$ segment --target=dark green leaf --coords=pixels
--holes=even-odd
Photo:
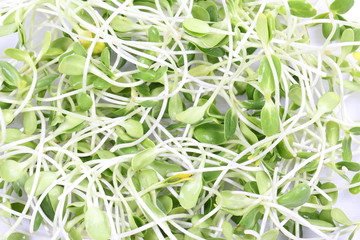
[[[226,112],[224,122],[224,135],[225,139],[228,139],[235,133],[238,121],[238,118],[235,112],[231,109],[230,109]]]
[[[47,217],[52,221],[54,220],[55,213],[50,200],[49,196],[47,195],[44,199],[40,206],[41,206],[41,208]]]
[[[207,55],[214,57],[223,57],[225,55],[225,51],[224,49],[219,47],[215,48],[204,48],[198,47],[201,51]]]
[[[224,126],[219,124],[211,123],[207,123],[196,127],[194,131],[194,137],[200,142],[212,144],[217,144],[215,145],[225,142],[224,133]]]
[[[345,167],[350,171],[360,171],[360,164],[355,162],[343,161],[341,162],[337,162],[336,165],[337,168],[340,169],[343,167]]]
[[[354,127],[349,130],[351,134],[356,135],[360,135],[360,127]]]

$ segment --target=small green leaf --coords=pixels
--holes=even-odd
[[[331,209],[325,209],[327,210],[322,210],[319,215],[319,220],[322,220],[333,224],[333,220],[331,214]]]
[[[265,100],[263,99],[259,99],[255,100],[245,100],[241,102],[240,103],[241,107],[242,107],[249,110],[260,110],[264,107],[265,103]]]
[[[30,57],[29,53],[19,49],[15,48],[9,48],[4,51],[4,52],[6,55],[19,61],[27,62],[31,61],[31,57]]]
[[[274,65],[276,72],[276,73],[273,72],[270,66],[270,65],[269,61],[267,57],[264,57],[260,63],[259,70],[259,85],[266,98],[270,96],[274,92],[275,88],[275,76],[277,76],[277,81],[279,82],[281,78],[282,69],[280,60],[275,55],[271,55],[271,59]]]
[[[12,215],[10,211],[9,213],[8,209],[7,211],[6,208],[9,209],[11,209],[11,203],[8,201],[4,201],[6,202],[1,202],[1,205],[5,208],[0,209],[0,216],[3,217],[10,219]]]
[[[316,16],[317,12],[317,10],[313,8],[313,6],[309,3],[305,1],[301,0],[291,0],[287,2],[290,8],[291,15],[299,17],[302,17],[307,18]]]
[[[7,62],[3,61],[0,61],[0,65],[1,73],[3,76],[6,83],[12,86],[18,86],[22,80],[22,78],[19,73],[17,69]]]
[[[55,212],[55,211],[52,205],[51,206],[51,202],[50,199],[48,195],[46,195],[46,196],[42,202],[40,206],[41,206],[41,208],[47,217],[52,221],[54,220]]]
[[[204,21],[210,21],[210,16],[207,10],[202,7],[198,5],[194,5],[191,12],[192,16],[196,19],[198,19]]]
[[[43,43],[42,41],[42,46],[38,54],[37,59],[38,60],[45,54],[47,53],[50,47],[52,38],[51,32],[47,31],[44,36]]]
[[[110,51],[108,47],[105,47],[101,53],[100,58],[102,63],[108,68],[110,67]]]
[[[236,194],[231,191],[222,191],[218,197],[216,198],[216,202],[219,206],[219,204],[224,208],[229,209],[240,210],[244,208],[245,208],[253,203],[253,200],[245,196],[240,194]]]
[[[108,240],[111,236],[111,229],[109,220],[107,214],[103,211],[98,208],[94,207],[90,206],[92,207],[88,207],[87,211],[85,213],[84,221],[86,230],[91,239],[98,240]]]
[[[336,24],[334,25],[331,23],[323,23],[322,26],[322,33],[325,38],[328,38],[330,35],[334,27],[335,29],[335,30],[334,34],[330,40],[332,41],[336,40],[340,38],[341,31],[340,30],[340,26],[339,28]]]
[[[261,236],[260,240],[276,240],[278,239],[279,231],[275,229],[272,229],[266,232],[262,235]]]
[[[342,162],[338,162],[337,161],[336,166],[338,169],[342,169],[342,167],[346,167],[349,171],[360,171],[360,164],[355,162],[343,161]]]
[[[269,42],[271,41],[274,36],[276,31],[275,22],[275,18],[270,11],[266,16],[267,16],[268,33],[269,35]]]
[[[149,42],[160,42],[161,40],[160,34],[158,29],[156,27],[152,26],[148,29],[148,38]]]
[[[205,22],[201,20],[193,18],[188,18],[183,21],[183,26],[186,31],[187,32],[192,35],[198,36],[202,36],[205,35],[210,32],[210,28],[208,24]]]
[[[332,199],[331,202],[332,204],[336,203],[338,196],[338,191],[336,190],[334,190],[330,192],[328,191],[326,192],[328,196]],[[331,189],[336,189],[337,187],[334,183],[330,182],[327,182],[322,184],[321,183],[320,187],[322,190]],[[327,200],[324,196],[320,195],[318,195],[318,197],[322,205],[326,205],[329,204],[329,200]]]
[[[214,48],[204,48],[198,47],[202,52],[209,56],[216,57],[223,57],[225,54],[226,53],[224,49],[220,47]]]
[[[339,139],[340,135],[340,129],[339,124],[333,121],[330,121],[326,123],[326,139],[328,143],[332,146],[336,145]]]
[[[229,139],[235,133],[238,121],[238,118],[235,112],[230,108],[226,113],[225,115],[224,124],[224,135],[225,139]]]
[[[342,143],[342,157],[344,161],[351,161],[352,159],[352,154],[351,145],[352,139],[350,135],[346,135],[343,140]]]
[[[352,225],[351,219],[350,221],[348,217],[347,217],[343,211],[338,208],[335,208],[331,210],[331,215],[334,221],[335,221],[343,225],[348,226]]]
[[[221,144],[225,142],[224,133],[224,126],[219,124],[213,123],[206,123],[199,126],[197,126],[194,130],[194,137],[200,142],[211,144],[215,144],[217,145]]]
[[[37,80],[36,84],[36,88],[41,88],[50,86],[53,81],[59,77],[59,75],[55,74],[50,74],[48,75],[47,75]]]
[[[262,206],[258,206],[258,207],[253,208],[249,211],[243,215],[238,225],[235,230],[237,231],[235,232],[242,232],[245,230],[252,230],[260,219],[261,215],[260,210]]]
[[[264,132],[265,136],[271,136],[276,134],[280,132],[280,120],[278,111],[275,105],[272,101],[270,101],[265,103],[265,105],[261,111],[260,117],[261,119],[261,127]]]
[[[1,25],[0,28],[0,37],[2,37],[13,33],[17,31],[18,29],[18,24],[16,23],[10,23],[12,24]]]
[[[317,219],[307,219],[307,221],[311,224],[316,226],[327,227],[334,227],[334,225],[333,224],[326,221],[321,220]]]
[[[0,177],[6,182],[14,182],[18,180],[23,176],[24,172],[23,167],[22,169],[21,164],[13,160],[5,160],[7,161],[2,161],[0,164]]]
[[[138,153],[133,157],[131,162],[132,168],[135,171],[142,169],[151,164],[155,159],[159,153],[159,150],[154,148],[148,148]]]
[[[349,128],[350,133],[354,135],[360,135],[360,127],[354,127],[350,129]]]
[[[81,235],[82,234],[82,230],[77,228],[72,228],[69,232],[69,236],[70,240],[81,240],[83,239]]]
[[[144,170],[140,171],[138,177],[140,185],[141,185],[142,189],[146,189],[150,187],[158,182],[159,182],[159,180],[155,171],[151,169],[142,169]]]
[[[78,55],[69,55],[62,59],[62,60],[59,65],[59,72],[68,75],[82,75],[84,71],[84,68],[86,64],[86,58],[82,56]]]
[[[42,194],[46,189],[48,187],[57,179],[57,177],[56,173],[47,171],[43,171],[39,173],[39,179],[37,185],[34,185],[35,178],[35,174],[29,177],[26,181],[24,186],[25,192],[29,195],[33,187],[35,190],[34,196],[38,196]]]
[[[259,171],[257,172],[256,173],[256,179],[257,185],[259,192],[259,194],[263,195],[266,192],[270,189],[272,184],[270,179],[268,175],[263,171]]]
[[[94,82],[93,81],[94,88],[102,90],[103,89],[109,88],[111,85],[110,83],[99,77],[95,77]]]
[[[15,232],[11,234],[10,234],[7,239],[8,240],[30,240],[29,236],[19,232]]]
[[[190,69],[188,73],[192,76],[194,77],[203,76],[208,76],[213,70],[212,66],[206,65],[199,65],[195,67],[191,69]]]
[[[317,103],[317,107],[319,112],[322,113],[327,113],[331,112],[337,107],[340,102],[340,98],[339,95],[334,92],[327,92],[320,97]]]
[[[228,221],[224,221],[222,225],[222,232],[223,234],[227,240],[232,240],[233,238],[233,234],[234,232],[233,227]]]
[[[169,99],[168,111],[169,115],[172,120],[176,120],[176,115],[181,112],[183,111],[183,103],[180,94],[176,94]]]
[[[284,140],[280,141],[276,148],[280,156],[285,159],[290,159],[294,158],[294,156],[289,149],[289,147],[291,148],[293,144],[293,139],[292,135],[288,135]],[[287,141],[289,145],[288,147],[285,141]]]
[[[193,208],[196,204],[200,195],[203,185],[202,178],[202,174],[197,174],[192,177],[193,179],[192,181],[188,181],[184,183],[180,190],[180,194],[179,195],[178,200],[180,204],[184,209],[188,209]]]
[[[196,42],[194,42],[198,47],[206,49],[211,48],[216,48],[221,46],[225,44],[227,40],[226,39],[227,36],[223,34],[218,34],[218,33],[216,34],[208,34],[204,36],[203,36]]]
[[[24,132],[25,134],[32,135],[37,129],[37,120],[36,113],[33,111],[26,111],[28,112],[24,112],[23,120]]]
[[[354,31],[350,28],[346,29],[345,29],[342,34],[340,40],[342,42],[354,42]],[[341,47],[341,52],[342,56],[346,57],[348,54],[352,52],[353,46],[349,45],[351,46],[345,46]]]
[[[33,231],[37,231],[40,227],[43,220],[42,216],[38,213],[37,213],[35,217],[33,229]]]
[[[58,132],[61,133],[67,131],[68,131],[83,123],[85,121],[81,118],[76,117],[69,115],[67,115],[57,129]],[[81,112],[77,112],[78,114],[82,114]]]
[[[171,164],[163,161],[159,161],[155,160],[154,162],[149,165],[162,176],[165,177],[169,174],[172,173],[176,172],[180,172],[182,170],[180,166],[175,164]]]
[[[290,87],[288,96],[292,102],[293,102],[297,105],[300,106],[302,101],[302,95],[301,88],[299,84],[292,84],[294,85],[290,85],[292,86]]]
[[[93,102],[91,98],[88,94],[84,93],[80,93],[76,95],[77,102],[79,107],[82,111],[86,111],[90,109],[93,104]]]
[[[258,139],[255,133],[251,130],[250,129],[244,122],[240,121],[240,130],[244,136],[245,138],[250,144],[254,144],[258,142]]]
[[[120,124],[124,128],[126,132],[130,137],[137,138],[141,138],[144,134],[143,128],[142,124],[138,121],[133,119],[127,119],[127,120]]]
[[[334,0],[330,6],[330,10],[335,13],[343,14],[347,12],[352,8],[354,4],[354,0]]]
[[[129,32],[136,29],[137,28],[137,24],[129,18],[118,15],[113,18],[113,19],[110,23],[110,25],[114,30],[118,32],[123,33]]]
[[[257,20],[255,28],[256,32],[260,39],[264,44],[267,44],[269,41],[269,32],[267,18],[265,14],[261,13],[260,13]]]
[[[303,183],[300,183],[288,192],[284,194],[277,199],[278,204],[282,205],[288,208],[294,208],[302,205],[308,201],[311,193],[310,188],[307,184]]]
[[[193,106],[195,107],[191,107],[182,112],[177,113],[176,118],[176,120],[185,123],[190,124],[194,124],[200,121],[203,117],[206,111],[206,107],[205,109],[204,106]]]
[[[351,184],[355,184],[360,182],[360,173],[356,173],[353,177],[351,181]],[[359,194],[360,192],[360,186],[356,186],[358,187],[353,187],[349,189],[350,193],[355,194]]]
[[[218,11],[216,3],[213,1],[200,1],[196,2],[196,5],[200,6],[205,9],[209,13],[210,19],[209,21],[213,22],[217,22],[218,20]]]

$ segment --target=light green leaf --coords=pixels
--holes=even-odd
[[[269,41],[269,32],[267,18],[265,14],[261,13],[260,13],[257,20],[255,28],[256,32],[260,39],[264,44],[267,44]]]
[[[148,148],[138,153],[133,157],[131,162],[132,168],[135,171],[142,169],[151,164],[155,159],[159,153],[159,150],[154,148]]]
[[[280,119],[278,111],[275,105],[272,101],[270,101],[265,103],[265,105],[261,111],[260,117],[261,119],[261,126],[263,131],[266,136],[271,136],[276,134],[280,132]]]
[[[138,121],[133,119],[127,119],[127,120],[121,123],[120,125],[125,128],[126,133],[131,137],[136,138],[140,138],[144,135],[143,128],[142,124]]]
[[[206,108],[203,106],[194,106],[196,107],[191,107],[182,112],[181,112],[176,115],[176,119],[181,122],[189,124],[194,124],[200,121],[203,117],[206,111]]]
[[[24,133],[30,135],[34,133],[36,131],[37,127],[37,120],[36,113],[33,111],[26,111],[28,112],[24,112],[23,122],[24,128]]]
[[[210,32],[210,28],[208,24],[205,22],[201,20],[193,18],[188,18],[183,21],[183,26],[186,31],[190,34],[195,34],[196,36],[203,35],[204,35]]]
[[[98,208],[92,207],[93,206],[89,207],[85,213],[84,221],[85,223],[86,230],[91,239],[98,240],[107,240],[111,237],[111,232],[110,223],[106,213]]]
[[[288,2],[288,6],[289,4],[291,14],[294,16],[307,18],[316,16],[317,12],[317,10],[313,8],[313,6],[309,3],[305,1],[301,0],[291,0],[289,1]]]
[[[352,225],[352,223],[351,221],[345,214],[342,210],[338,208],[335,208],[331,210],[331,215],[334,221],[335,221],[343,225],[348,226]]]
[[[62,60],[59,65],[59,69],[58,67],[59,72],[68,75],[83,75],[85,64],[86,66],[86,58],[82,56],[78,55],[69,55],[62,59]]]
[[[354,0],[334,0],[330,6],[330,10],[335,13],[343,14],[347,12],[352,8],[354,4]]]
[[[203,186],[202,178],[202,174],[197,174],[191,178],[193,178],[193,180],[192,181],[188,181],[184,183],[180,190],[179,198],[178,199],[180,203],[180,204],[183,208],[188,209],[193,208],[196,204]]]
[[[260,240],[276,240],[278,239],[279,231],[275,229],[272,229],[266,232],[262,235],[261,236]]]
[[[308,201],[311,193],[310,188],[307,184],[303,183],[300,183],[288,192],[284,194],[277,199],[278,204],[282,205],[288,208],[294,208],[302,205]]]
[[[328,113],[333,111],[337,106],[340,102],[340,98],[339,95],[334,92],[326,92],[328,93],[323,94],[318,101],[317,104],[318,111],[321,113]]]
[[[12,24],[1,25],[0,28],[0,37],[2,37],[13,33],[17,31],[18,29],[18,24],[16,23],[10,23]]]

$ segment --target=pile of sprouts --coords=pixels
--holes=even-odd
[[[2,238],[12,240],[45,237],[49,239],[94,240],[121,239],[129,240],[252,239],[266,240],[287,239],[360,239],[360,220],[346,215],[337,198],[345,193],[355,199],[360,192],[360,162],[357,156],[359,149],[360,121],[350,116],[346,100],[360,90],[360,23],[348,21],[343,15],[354,6],[354,0],[306,1],[302,0],[7,0],[0,0],[0,36],[16,35],[18,42],[1,53],[0,72],[0,225],[5,226]],[[308,32],[317,31],[316,45]],[[325,3],[321,13],[319,6]]]

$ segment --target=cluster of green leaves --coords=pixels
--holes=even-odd
[[[243,0],[217,1],[213,0],[177,1],[167,0],[101,1],[85,2],[69,0],[64,3],[53,1],[34,1],[31,6],[0,6],[10,11],[1,17],[0,36],[18,32],[19,40],[17,46],[3,51],[10,61],[0,61],[0,152],[0,186],[2,190],[0,215],[15,222],[4,236],[7,240],[29,238],[18,231],[22,222],[29,222],[30,232],[38,231],[43,224],[54,230],[54,234],[64,233],[72,240],[87,238],[98,240],[115,239],[168,239],[172,240],[209,239],[251,239],[274,240],[283,235],[291,239],[305,238],[307,230],[323,239],[351,232],[350,239],[358,239],[359,222],[350,220],[342,210],[334,206],[343,189],[355,195],[360,194],[360,163],[353,155],[359,148],[360,123],[345,116],[344,97],[360,90],[360,53],[356,52],[360,44],[360,24],[347,21],[343,16],[354,4],[353,0],[333,0],[329,6],[329,12],[318,15],[311,3],[303,0],[289,0],[287,6]],[[42,14],[52,28],[42,36],[32,36],[38,26],[31,14]],[[324,47],[311,46],[308,28],[322,28]],[[338,186],[323,174],[330,172],[334,178],[344,179],[349,185]],[[304,25],[301,18],[307,18],[310,24]]]

